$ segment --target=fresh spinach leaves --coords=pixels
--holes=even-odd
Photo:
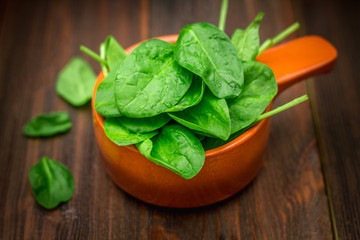
[[[171,119],[168,115],[164,113],[164,114],[157,115],[153,117],[143,118],[135,118],[121,117],[117,118],[121,125],[123,126],[131,132],[134,133],[148,133],[156,130],[162,127],[168,123]]]
[[[234,46],[226,34],[215,26],[207,23],[195,23],[184,27],[181,31],[177,41],[175,44],[174,53],[177,62],[183,67],[200,76],[217,98],[230,98],[238,96],[241,92],[243,87],[243,76],[242,65],[236,50]]]
[[[91,98],[96,76],[90,66],[82,59],[78,57],[75,57],[65,66],[63,70],[59,73],[56,85],[56,92],[68,102],[74,106],[81,106],[87,103]]]
[[[37,116],[32,119],[25,125],[23,129],[23,133],[27,136],[32,137],[47,137],[55,135],[61,133],[65,133],[71,129],[72,125],[68,112],[52,112],[54,113],[42,114]]]
[[[169,112],[174,112],[181,111],[187,108],[197,105],[201,100],[203,96],[205,89],[205,84],[200,77],[194,74],[193,73],[193,78],[192,83],[189,89],[176,105],[166,111]]]
[[[148,117],[154,116],[164,112],[173,107],[185,94],[191,85],[192,77],[192,73],[180,66],[175,60],[173,56],[173,46],[169,43],[161,40],[153,39],[142,43],[128,55],[118,69],[118,74],[114,84],[115,97],[118,109],[122,115],[135,118]]]
[[[105,42],[104,50],[105,52],[105,56],[108,63],[108,68],[109,66],[110,71],[116,70],[120,64],[126,57],[127,55],[125,51],[122,47],[116,40],[113,36],[108,36]]]
[[[109,73],[105,78],[98,86],[95,97],[95,110],[104,117],[107,118],[117,117],[121,116],[121,114],[117,107],[115,99],[114,90],[114,83],[117,73],[117,69],[120,64],[119,65],[109,72]]]
[[[225,100],[223,99],[216,98],[209,89],[206,89],[203,97],[199,104],[193,107],[186,109],[182,111],[169,114],[174,120],[183,125],[191,129],[195,130],[199,134],[206,133],[204,134],[216,137],[226,140],[229,137],[231,128],[229,110]]]
[[[186,179],[189,179],[195,176],[201,169],[205,160],[205,152],[200,142],[197,137],[184,127],[179,125],[171,124],[162,128],[159,134],[150,140],[149,139],[137,145],[138,150],[147,158],[157,164],[166,167]]]
[[[62,164],[55,161],[47,157],[43,157],[40,162],[35,165],[30,169],[29,173],[29,177],[30,181],[36,201],[42,206],[48,209],[52,209],[58,206],[62,202],[66,202],[70,200],[73,195],[75,189],[75,185],[73,177],[69,170]]]
[[[256,120],[263,112],[273,99],[277,92],[277,85],[275,77],[271,69],[264,64],[254,61],[247,62],[243,62],[244,74],[244,79],[245,79],[243,92],[238,97],[227,101],[229,108],[231,123],[231,133],[234,133],[246,127]]]
[[[241,60],[246,61],[250,61],[255,60],[258,54],[260,45],[259,30],[260,23],[263,17],[264,13],[260,12],[250,25],[244,30],[238,29],[236,29],[232,36],[231,40],[237,50],[238,53]]]
[[[154,136],[158,133],[157,131],[141,134],[143,133],[133,133],[121,124],[119,120],[116,118],[106,118],[104,124],[104,131],[107,137],[116,144],[120,146],[122,146],[134,144],[141,142]]]

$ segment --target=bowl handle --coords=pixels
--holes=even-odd
[[[337,56],[337,52],[334,46],[324,39],[318,36],[306,36],[279,45],[269,49],[256,58],[256,60],[265,64],[273,70],[278,84],[278,94],[290,86],[304,79],[317,75],[329,72],[333,69]]]

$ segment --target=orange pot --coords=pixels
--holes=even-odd
[[[206,151],[205,163],[199,174],[189,180],[184,179],[171,171],[150,161],[140,154],[134,146],[118,146],[106,137],[103,126],[104,118],[95,111],[94,104],[95,94],[97,87],[104,77],[101,72],[97,79],[93,93],[92,104],[93,119],[96,138],[103,157],[102,159],[107,172],[116,184],[125,191],[139,199],[152,204],[166,207],[185,208],[198,207],[218,202],[231,196],[246,186],[256,175],[262,165],[262,157],[266,148],[269,134],[270,119],[264,119],[239,137],[227,144],[211,150]],[[306,36],[274,47],[264,52],[257,60],[269,66],[273,71],[276,77],[280,92],[291,85],[307,77],[331,71],[337,57],[337,53],[334,47],[324,39],[317,36]],[[178,35],[170,35],[157,38],[173,43],[176,41]],[[129,54],[139,43],[130,47],[126,50]]]

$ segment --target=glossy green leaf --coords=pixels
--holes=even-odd
[[[27,136],[32,137],[46,137],[51,136],[69,131],[71,129],[72,125],[68,112],[52,112],[54,113],[42,114],[37,116],[33,118],[25,125],[23,129],[23,133]]]
[[[106,78],[99,84],[96,92],[95,101],[95,108],[96,112],[106,118],[118,117],[122,115],[121,114],[117,107],[115,99],[114,90],[114,83],[116,76],[118,67],[116,67],[111,71],[110,71]]]
[[[40,161],[30,169],[29,174],[29,179],[32,186],[34,195],[37,202],[42,206],[48,209],[52,209],[58,206],[62,202],[66,202],[70,200],[73,195],[75,189],[75,185],[74,180],[72,175],[69,171],[64,165],[44,156]]]
[[[180,65],[201,77],[213,93],[213,94],[219,98],[230,98],[238,96],[241,92],[243,85],[243,76],[242,65],[236,50],[226,34],[215,26],[207,23],[195,23],[184,27],[181,31],[178,39],[175,44],[174,55],[177,61]]]
[[[138,148],[141,153],[150,160],[157,164],[165,167],[186,179],[189,179],[195,176],[201,169],[205,160],[205,152],[200,142],[195,135],[192,134],[189,130],[182,126],[178,125],[168,125],[163,127],[158,135],[151,139],[149,139],[137,145]]]
[[[203,97],[199,104],[193,107],[184,110],[180,112],[169,113],[169,116],[179,123],[191,129],[195,130],[199,134],[203,134],[218,137],[225,140],[229,137],[231,128],[230,121],[229,110],[226,101],[223,99],[216,98],[208,89],[206,89]]]
[[[245,83],[243,92],[240,96],[234,99],[229,99],[227,102],[229,107],[231,122],[231,133],[234,133],[248,126],[256,120],[263,112],[273,99],[277,92],[277,85],[275,77],[271,69],[267,66],[261,63],[253,61],[243,62]]]
[[[127,55],[125,51],[122,47],[116,40],[113,36],[108,36],[105,42],[105,53],[106,59],[108,63],[108,68],[109,66],[110,71],[114,70],[116,71],[120,63],[125,59]]]
[[[115,81],[115,95],[117,106],[122,115],[135,118],[149,117],[157,115],[166,111],[174,106],[184,95],[191,85],[192,79],[192,73],[181,67],[175,60],[173,56],[173,46],[169,43],[161,40],[153,39],[142,43],[128,55],[119,68],[119,73]]]
[[[259,32],[260,23],[263,17],[264,13],[260,12],[250,25],[244,30],[238,29],[236,29],[232,36],[231,40],[238,52],[240,59],[246,61],[255,60],[258,54],[259,50],[260,43]]]
[[[82,58],[76,57],[69,62],[59,74],[57,79],[56,88],[56,92],[68,102],[74,106],[81,106],[87,103],[91,99],[93,90],[94,84],[96,80],[96,76],[90,66]]]
[[[200,102],[203,96],[205,89],[205,84],[200,77],[194,74],[193,73],[193,78],[192,83],[189,89],[176,105],[166,111],[168,112],[172,112],[181,111],[187,108],[194,106]]]
[[[120,117],[116,119],[121,123],[122,127],[123,126],[131,132],[136,133],[148,133],[156,130],[162,127],[168,123],[171,119],[167,114],[161,114],[156,116],[147,118],[136,118]]]
[[[124,146],[138,143],[150,138],[156,135],[157,131],[152,132],[143,134],[139,133],[133,133],[131,132],[120,123],[117,119],[118,118],[106,118],[104,124],[104,131],[107,137],[116,144],[120,146]]]

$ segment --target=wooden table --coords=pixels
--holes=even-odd
[[[82,56],[91,63],[96,72],[100,71],[99,65],[80,52],[79,46],[83,44],[95,50],[108,34],[113,34],[124,47],[149,37],[178,33],[184,25],[201,21],[217,24],[221,0],[192,0],[72,1],[31,1],[9,0],[0,2],[0,123],[1,128],[0,147],[0,239],[215,239],[360,239],[360,109],[359,52],[360,6],[359,1],[294,0],[264,1],[230,1],[226,30],[230,36],[236,27],[245,28],[260,10],[266,13],[261,26],[261,40],[274,36],[295,21],[299,21],[302,26],[300,31],[290,37],[314,34],[325,37],[337,47],[339,54],[338,62],[332,73],[302,82],[282,93],[275,102],[277,106],[305,93],[310,94],[310,101],[273,117],[269,142],[263,167],[256,178],[248,187],[229,199],[217,204],[203,208],[183,210],[169,209],[152,206],[133,198],[118,188],[105,173],[93,134],[90,104],[80,108],[71,107],[53,91],[57,75],[70,58],[76,55]],[[71,201],[52,211],[46,211],[35,202],[28,178],[28,170],[43,156],[48,156],[67,165],[73,173],[76,183],[76,191]],[[38,114],[57,110],[70,111],[73,127],[69,133],[48,139],[28,139],[22,135],[22,126],[32,117]]]

